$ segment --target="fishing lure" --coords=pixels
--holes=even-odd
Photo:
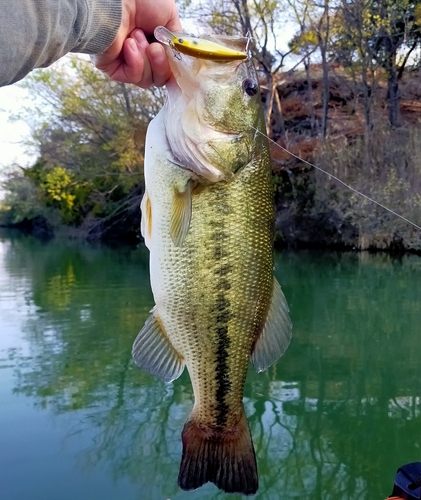
[[[155,29],[154,34],[155,38],[160,42],[168,45],[173,48],[175,56],[177,57],[177,53],[182,53],[200,59],[207,59],[216,61],[221,60],[242,60],[248,57],[247,53],[232,49],[213,41],[184,34],[178,33],[173,33],[164,27],[160,26]]]

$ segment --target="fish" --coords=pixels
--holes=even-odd
[[[174,53],[174,45],[164,42],[173,77],[167,85],[167,101],[148,127],[145,148],[145,191],[141,204],[142,215],[141,232],[150,253],[150,279],[155,305],[134,343],[132,352],[135,365],[167,382],[177,379],[186,367],[193,387],[194,405],[182,431],[182,453],[178,483],[183,490],[195,489],[210,481],[227,493],[255,494],[259,486],[255,452],[243,404],[243,393],[249,362],[259,372],[269,367],[286,351],[291,338],[292,328],[287,301],[273,273],[274,208],[270,157],[257,75],[251,58],[215,60],[203,56],[200,45],[202,38],[198,38],[198,50],[184,54]],[[212,41],[221,46],[220,50],[247,51],[248,37],[227,37],[212,35]]]

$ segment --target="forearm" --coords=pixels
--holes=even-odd
[[[0,0],[0,85],[7,85],[21,79],[34,68],[46,67],[70,51],[90,54],[101,53],[108,48],[116,36],[121,20],[121,0]]]

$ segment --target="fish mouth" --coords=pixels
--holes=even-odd
[[[245,50],[250,39],[242,37],[204,36],[200,38],[193,38],[183,34],[175,34],[157,29],[155,35],[164,45],[173,75],[167,86],[168,97],[166,102],[167,118],[165,128],[168,142],[175,159],[175,163],[194,174],[202,182],[230,181],[240,169],[251,161],[250,133],[245,128],[241,120],[233,119],[236,108],[229,105],[235,100],[242,99],[244,94],[241,85],[244,70],[240,69],[248,60]],[[211,47],[223,54],[228,52],[229,58],[215,60],[198,53],[212,41]],[[191,44],[198,43],[193,50],[181,53],[177,50],[179,41],[190,38]],[[177,35],[177,40],[171,38]]]
[[[197,109],[197,96],[200,92],[200,88],[190,89],[186,92],[175,81],[168,90],[168,99],[166,104],[169,118],[165,123],[166,136],[176,164],[182,168],[191,172],[203,183],[212,183],[231,180],[234,174],[251,159],[245,157],[245,152],[247,148],[244,131],[229,130],[220,123],[206,120],[201,111]],[[240,152],[237,158],[232,149]]]

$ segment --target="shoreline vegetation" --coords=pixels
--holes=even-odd
[[[333,4],[328,0],[321,4],[304,0],[289,0],[285,3],[263,1],[245,10],[247,3],[219,0],[202,5],[200,1],[188,15],[206,20],[215,32],[235,33],[249,31],[256,41],[253,53],[260,76],[268,133],[271,143],[276,220],[276,246],[421,253],[421,232],[413,226],[341,185],[332,178],[290,155],[286,150],[318,167],[416,224],[421,225],[421,2],[343,0]],[[86,61],[73,56],[54,68],[35,72],[22,83],[34,97],[31,106],[33,128],[28,143],[38,151],[37,161],[27,169],[13,164],[2,175],[2,187],[6,194],[0,205],[0,225],[13,227],[42,236],[63,236],[72,238],[136,243],[140,241],[140,203],[143,192],[143,150],[147,125],[162,106],[165,92],[159,89],[144,90],[111,81],[99,73]],[[285,11],[294,21],[297,29],[286,50],[276,47],[276,34]]]
[[[421,74],[417,67],[410,70],[400,83],[399,126],[391,127],[387,120],[388,106],[388,95],[386,75],[379,72],[377,86],[377,101],[371,110],[372,122],[368,134],[364,122],[364,105],[359,87],[351,91],[348,71],[344,67],[332,66],[329,87],[329,132],[324,140],[312,132],[308,117],[313,111],[316,122],[322,122],[322,67],[314,66],[312,77],[312,101],[309,101],[309,90],[307,76],[298,72],[287,74],[278,87],[286,132],[276,142],[292,153],[324,170],[324,173],[295,158],[275,145],[271,144],[276,208],[276,237],[278,244],[290,247],[307,247],[421,253],[421,231],[412,225],[340,184],[327,174],[331,174],[353,188],[418,225],[421,225]]]

